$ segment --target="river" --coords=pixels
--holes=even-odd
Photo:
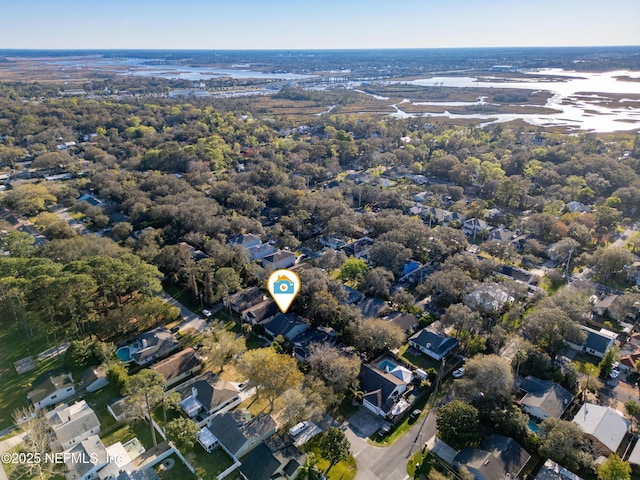
[[[608,132],[640,129],[640,98],[620,99],[622,106],[612,107],[607,106],[613,101],[609,94],[636,96],[640,96],[640,72],[624,71],[615,71],[599,73],[572,72],[559,69],[545,69],[525,73],[537,77],[532,79],[518,78],[507,81],[502,77],[461,77],[439,76],[405,82],[397,82],[425,86],[469,88],[497,88],[526,89],[536,91],[547,91],[552,93],[546,104],[537,108],[554,109],[553,113],[509,114],[454,114],[447,111],[440,113],[414,114],[403,111],[398,104],[392,105],[397,111],[391,115],[403,118],[419,116],[432,117],[448,117],[454,119],[468,119],[487,120],[481,125],[521,120],[533,125],[566,127],[572,130],[583,130],[599,132]],[[483,99],[476,102],[415,102],[415,105],[427,105],[447,107],[482,104]],[[624,76],[634,80],[625,81]],[[531,108],[536,108],[535,104],[527,106]]]

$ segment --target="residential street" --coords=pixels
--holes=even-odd
[[[161,294],[165,301],[179,308],[180,308],[180,314],[183,320],[180,324],[180,330],[186,330],[190,328],[193,328],[202,332],[208,328],[207,321],[199,315],[193,312],[185,306],[176,300],[163,290]],[[214,312],[223,307],[221,303],[210,310]]]
[[[436,434],[435,415],[435,410],[431,410],[426,417],[417,423],[395,443],[388,447],[379,447],[368,442],[364,433],[356,433],[349,424],[344,432],[350,441],[352,451],[358,466],[356,480],[404,480],[409,479],[406,469],[407,460],[430,438]],[[371,420],[374,424],[381,419],[371,416]]]

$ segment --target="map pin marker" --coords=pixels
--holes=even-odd
[[[286,313],[286,312],[299,292],[300,288],[300,280],[297,274],[289,270],[281,269],[273,272],[269,277],[267,281],[267,287],[269,292],[282,313]]]

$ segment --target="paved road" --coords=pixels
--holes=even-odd
[[[358,472],[355,480],[405,480],[409,479],[406,469],[406,465],[409,459],[417,450],[421,448],[428,439],[435,435],[436,431],[435,418],[435,410],[431,410],[425,418],[418,422],[404,435],[397,441],[389,447],[380,447],[367,442],[367,439],[360,436],[347,426],[345,433],[351,443],[351,448],[358,466]]]
[[[205,331],[208,327],[207,320],[195,313],[169,295],[169,294],[163,291],[161,295],[165,301],[179,308],[181,317],[182,317],[183,321],[179,326],[181,330],[186,330],[190,328],[193,328],[200,331]],[[216,311],[220,308],[216,304],[217,309],[215,307],[211,311]]]

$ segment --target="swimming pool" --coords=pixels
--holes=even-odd
[[[528,426],[529,430],[538,435],[539,435],[540,431],[540,429],[538,425],[532,420],[529,420],[528,422]]]
[[[122,361],[125,362],[130,362],[132,359],[131,352],[131,348],[127,346],[124,346],[119,348],[116,352],[117,357]]]
[[[392,370],[398,366],[398,365],[391,361],[392,360],[385,359],[378,363],[378,365],[383,371],[387,371],[388,372]]]

